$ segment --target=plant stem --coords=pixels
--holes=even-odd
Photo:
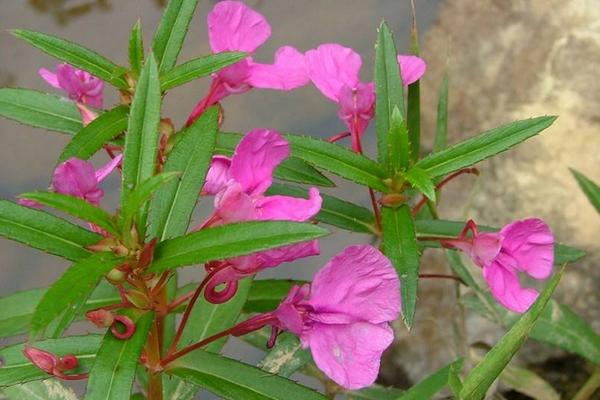
[[[424,274],[419,274],[419,278],[434,278],[447,279],[451,279],[461,283],[466,286],[467,286],[465,282],[459,277],[454,275],[442,274],[434,274],[422,273]]]
[[[435,190],[439,190],[449,182],[459,176],[463,174],[470,174],[479,175],[479,170],[476,168],[466,168],[458,171],[454,173],[449,175],[437,184]],[[414,217],[426,203],[427,204],[429,200],[425,195],[413,208],[412,211]]]
[[[594,371],[590,377],[578,391],[572,400],[585,400],[590,399],[593,394],[600,388],[600,367],[597,366]]]

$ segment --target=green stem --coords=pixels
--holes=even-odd
[[[593,394],[600,388],[600,366],[596,366],[594,371],[590,377],[578,391],[572,400],[585,400],[590,399]]]

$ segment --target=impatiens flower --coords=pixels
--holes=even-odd
[[[38,71],[41,77],[48,83],[55,88],[63,90],[68,96],[73,101],[97,108],[101,108],[103,103],[103,81],[87,72],[82,70],[77,69],[67,63],[57,64],[55,73],[43,68]]]
[[[185,124],[190,125],[205,109],[232,94],[238,94],[246,92],[252,88],[283,90],[288,91],[303,86],[309,82],[305,64],[304,55],[291,46],[283,46],[276,51],[273,64],[264,64],[255,62],[250,56],[233,65],[225,68],[213,75],[213,81],[208,94],[197,104]],[[212,52],[217,53],[235,51],[254,53],[271,35],[271,28],[265,17],[242,2],[226,0],[217,3],[207,17],[209,41]]]
[[[338,384],[348,389],[358,389],[371,385],[378,375],[382,353],[392,343],[394,335],[389,323],[397,318],[400,312],[400,283],[396,272],[388,259],[374,247],[367,245],[355,245],[347,248],[333,258],[318,272],[310,285],[294,286],[284,301],[273,312],[259,315],[239,325],[235,334],[240,335],[269,324],[273,326],[272,342],[280,330],[290,331],[299,337],[304,348],[310,348],[315,363],[325,374]]]
[[[274,220],[307,221],[319,212],[322,201],[317,188],[310,188],[308,199],[277,195],[268,196],[264,193],[272,185],[274,169],[289,155],[289,144],[278,132],[264,129],[255,129],[246,134],[237,146],[231,159],[223,156],[214,156],[202,193],[215,195],[215,211],[205,224],[216,225],[243,221],[262,220]],[[229,267],[220,270],[215,276],[211,286],[207,289],[207,293],[211,293],[210,287],[227,282],[234,282],[242,277],[256,273],[259,269],[272,267],[302,257],[319,254],[318,241],[311,241],[228,260]]]
[[[540,294],[537,290],[530,288],[523,288],[520,283],[518,273],[523,272],[535,279],[543,280],[549,277],[553,271],[554,251],[554,236],[550,229],[541,219],[532,218],[513,222],[503,227],[499,232],[491,233],[487,232],[483,233],[478,232],[476,225],[473,221],[469,221],[458,239],[446,240],[442,242],[446,246],[459,249],[469,255],[473,262],[482,268],[484,277],[490,288],[492,295],[506,308],[518,313],[523,313],[530,307]],[[472,238],[466,235],[470,229],[472,233]]]
[[[359,73],[362,63],[361,56],[352,49],[332,43],[320,45],[316,49],[310,50],[306,53],[306,63],[310,79],[324,96],[339,104],[338,116],[346,125],[351,135],[353,151],[361,152],[360,137],[367,128],[370,121],[374,116],[375,91],[373,82],[364,83],[360,81]],[[426,70],[426,63],[420,58],[415,56],[399,55],[398,60],[404,85],[407,86],[419,80]]]

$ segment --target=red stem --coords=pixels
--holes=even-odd
[[[341,132],[341,133],[331,136],[328,140],[328,142],[333,143],[334,143],[344,138],[351,136],[351,133],[349,132]]]
[[[463,174],[470,174],[479,175],[479,172],[477,168],[466,168],[458,171],[444,178],[441,182],[436,185],[436,190],[439,190],[449,182],[459,176]],[[414,217],[420,210],[429,200],[427,197],[423,196],[423,198],[412,208],[412,213]]]

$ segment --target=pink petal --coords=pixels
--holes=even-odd
[[[275,168],[289,155],[289,146],[286,140],[276,131],[264,129],[254,129],[246,134],[237,146],[231,162],[230,170],[230,177],[239,182],[243,190],[250,195],[259,195],[265,192],[271,185]]]
[[[18,204],[27,207],[35,209],[42,209],[43,205],[34,200],[32,200],[25,198],[19,198],[17,201]]]
[[[253,52],[267,40],[271,34],[271,28],[264,16],[247,6],[243,2],[235,1],[221,1],[215,5],[207,17],[209,40],[212,51],[216,53],[227,51],[234,51]]]
[[[121,163],[123,156],[122,154],[119,154],[102,167],[95,172],[95,175],[98,183],[99,183],[105,180],[112,171]]]
[[[229,168],[231,164],[230,158],[216,154],[212,159],[211,165],[207,174],[202,191],[202,194],[215,195],[226,187],[227,183],[229,180]]]
[[[75,103],[79,111],[82,118],[82,122],[83,126],[87,126],[89,124],[98,117],[98,114],[92,111],[84,105],[78,102],[76,103]]]
[[[255,207],[250,196],[243,191],[239,183],[233,183],[227,187],[216,196],[214,201],[215,205],[215,213],[221,218],[224,223],[228,223],[253,220],[256,219],[256,214]]]
[[[397,59],[400,67],[400,71],[403,82],[405,86],[407,86],[419,80],[424,74],[426,70],[426,65],[425,61],[421,58],[417,56],[411,55],[398,55]]]
[[[291,289],[286,298],[277,308],[273,313],[278,318],[278,326],[283,329],[291,332],[298,336],[301,336],[304,325],[304,321],[302,316],[297,310],[296,305],[304,301],[309,292],[309,284],[305,284],[302,286],[294,285]]]
[[[359,82],[359,73],[362,63],[360,55],[350,48],[344,47],[338,44],[331,43],[318,46],[316,49],[310,50],[305,55],[309,76],[312,81],[321,93],[328,98],[336,102],[338,101],[342,87],[347,86],[352,89],[357,86]]]
[[[264,89],[291,90],[306,85],[309,81],[304,55],[294,48],[290,46],[284,46],[277,50],[273,64],[252,63],[248,82],[251,86]]]
[[[310,332],[303,337],[303,342],[309,346],[316,365],[330,378],[342,387],[349,389],[359,389],[369,386],[374,383],[379,373],[380,361],[383,351],[390,346],[393,340],[393,330],[386,324],[374,324],[361,322],[350,324],[333,325],[314,323]]]
[[[44,68],[40,68],[37,73],[49,84],[53,87],[59,89],[60,89],[60,87],[56,74]]]
[[[348,247],[329,261],[316,275],[312,282],[310,302],[316,313],[322,312],[346,314],[354,317],[358,320],[379,323],[395,320],[400,312],[400,283],[396,272],[388,259],[374,247],[367,245],[357,245]]]
[[[278,220],[305,221],[315,216],[320,210],[322,203],[322,199],[317,188],[312,187],[309,191],[309,199],[299,198],[279,195],[263,197],[256,202],[260,220]]]
[[[95,77],[86,71],[77,69],[68,64],[58,64],[56,70],[56,75],[59,86],[67,93],[69,98],[75,101],[81,102],[97,108],[101,108],[103,100],[103,89],[104,85],[103,81]]]
[[[214,90],[211,94],[213,104],[231,94],[241,94],[247,92],[252,88],[248,82],[251,72],[251,62],[250,57],[220,70],[216,75],[220,85],[213,88]]]
[[[539,279],[547,279],[551,274],[553,269],[554,257],[554,237],[552,232],[545,222],[540,219],[532,218],[513,222],[503,227],[500,233],[504,237],[501,248],[516,260],[514,267],[521,271],[525,272],[534,278]]]
[[[357,152],[359,148],[358,144],[361,136],[367,128],[369,123],[374,116],[375,96],[374,83],[371,82],[366,84],[360,83],[354,88],[345,85],[341,88],[339,96],[339,107],[338,116],[346,125],[351,133],[353,142],[353,149]]]
[[[75,158],[71,158],[61,164],[55,169],[52,182],[52,187],[56,192],[77,197],[84,198],[90,193],[97,193],[97,181],[93,165],[89,162]]]
[[[487,282],[494,297],[498,302],[508,309],[518,313],[522,313],[526,311],[537,298],[539,293],[535,290],[530,288],[522,288],[515,270],[508,268],[501,264],[503,256],[502,254],[497,261],[488,266],[484,267],[483,272],[484,277]]]
[[[319,241],[315,240],[286,246],[261,252],[256,254],[260,268],[271,268],[279,265],[285,262],[290,262],[302,258],[321,254],[320,253]]]

